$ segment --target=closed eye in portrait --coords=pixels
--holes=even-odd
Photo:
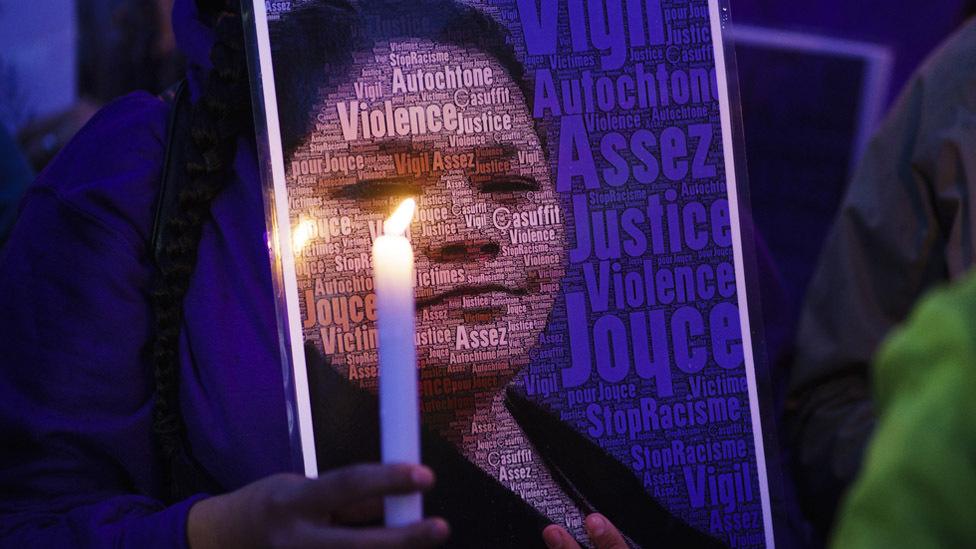
[[[417,196],[423,192],[422,185],[413,177],[394,177],[390,178],[363,179],[330,191],[329,196],[334,199],[351,199],[363,201],[380,201],[384,199],[403,199]]]
[[[497,194],[539,191],[541,187],[535,178],[516,175],[497,175],[491,177],[479,186],[479,191],[483,193]]]

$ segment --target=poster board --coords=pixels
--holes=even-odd
[[[472,2],[254,2],[248,18],[259,150],[267,188],[268,226],[296,467],[308,474],[378,456],[375,313],[369,252],[385,218],[405,196],[416,197],[420,210],[408,233],[416,255],[417,336],[425,460],[441,479],[426,501],[428,512],[448,517],[458,546],[524,546],[540,542],[543,525],[558,522],[583,542],[582,517],[595,510],[607,515],[636,546],[773,546],[773,528],[747,282],[736,159],[735,115],[723,36],[724,8],[716,1],[633,0],[628,2],[503,0]]]

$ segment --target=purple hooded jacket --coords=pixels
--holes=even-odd
[[[105,107],[72,141],[27,192],[16,227],[0,257],[0,547],[185,547],[187,509],[204,494],[169,507],[160,502],[162,476],[151,424],[154,391],[152,366],[143,350],[153,327],[148,291],[154,272],[149,244],[165,146],[169,107],[155,96],[136,92]],[[198,266],[186,295],[184,324],[180,344],[180,399],[192,454],[221,485],[230,490],[288,467],[291,462],[268,257],[265,243],[264,209],[253,140],[241,140],[235,164],[236,178],[212,204],[213,219],[204,226]],[[198,20],[193,0],[176,0],[173,21],[180,46],[189,60],[191,89],[197,97],[209,66],[212,32]]]

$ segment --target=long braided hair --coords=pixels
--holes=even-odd
[[[202,471],[194,466],[185,448],[183,419],[178,400],[179,339],[183,317],[183,300],[196,264],[203,223],[209,217],[211,203],[231,177],[238,137],[251,128],[251,108],[239,4],[234,0],[196,0],[201,15],[213,25],[217,40],[209,55],[213,65],[204,92],[191,110],[189,139],[186,145],[185,181],[178,196],[179,207],[171,218],[162,221],[171,237],[161,255],[158,275],[152,291],[152,303],[155,316],[155,330],[150,346],[155,382],[153,426],[168,481],[168,497],[175,501],[191,495]]]

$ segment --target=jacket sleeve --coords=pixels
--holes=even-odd
[[[904,329],[892,336],[879,351],[873,374],[879,414],[877,431],[868,448],[863,469],[845,502],[833,542],[835,549],[972,547],[976,542],[976,522],[972,521],[973,495],[976,491],[976,406],[976,341],[972,329],[976,321],[976,278],[970,277],[964,284],[937,293],[923,302]]]
[[[839,498],[858,471],[864,446],[876,422],[867,370],[873,354],[890,329],[905,319],[920,296],[934,285],[965,272],[973,262],[973,208],[969,197],[976,189],[976,125],[969,127],[973,109],[971,95],[976,79],[976,24],[971,23],[940,49],[915,76],[872,142],[855,174],[813,276],[799,324],[787,420],[795,453],[796,474],[804,506],[822,529],[829,526]]]
[[[146,250],[163,150],[167,108],[156,99],[145,94],[128,97],[106,108],[88,125],[37,180],[22,204],[19,220],[0,258],[0,427],[0,547],[177,547],[186,545],[185,523],[188,509],[199,497],[166,507],[159,499],[161,470],[151,428],[153,389],[151,368],[143,353],[152,326],[147,290],[153,273]]]

